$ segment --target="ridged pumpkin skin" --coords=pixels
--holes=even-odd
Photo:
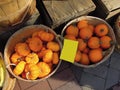
[[[25,71],[27,74],[26,73],[27,77],[26,75],[27,79],[34,80],[38,78],[40,72],[39,67],[35,64],[28,64],[25,69]]]
[[[31,54],[27,55],[25,59],[27,63],[37,64],[39,62],[39,58],[37,54],[35,53],[29,53]]]
[[[16,66],[13,71],[14,74],[18,76],[19,75],[23,72],[25,67],[26,63],[25,61],[20,61]]]
[[[42,78],[46,76],[51,72],[51,68],[50,67],[47,63],[43,62],[39,62],[37,65],[39,68],[39,73],[40,71],[39,78]]]

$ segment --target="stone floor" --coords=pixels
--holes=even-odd
[[[23,81],[17,80],[15,85],[14,90],[107,90],[111,87],[116,84],[120,81],[120,54],[118,52],[114,51],[110,58],[105,62],[94,68],[87,68],[89,69],[79,67],[64,61],[63,60],[61,65],[55,74],[46,80],[39,82],[32,83],[28,83]],[[113,88],[115,89],[109,89],[112,90],[120,90],[120,87],[119,89],[115,88],[117,89]]]
[[[118,52],[114,51],[113,53],[107,61],[94,68],[83,68],[79,67],[67,62],[63,61],[62,62],[59,68],[55,74],[46,80],[40,82],[30,83],[18,80],[16,80],[16,82],[15,86],[13,90],[109,90],[120,90],[120,87],[119,89],[115,87],[114,89],[109,89],[109,88],[118,83],[119,83],[120,79],[120,54]],[[35,17],[33,16],[34,19],[31,19],[27,24],[27,25],[31,25],[36,19],[36,14]]]

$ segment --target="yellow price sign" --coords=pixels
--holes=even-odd
[[[75,56],[77,51],[78,45],[78,41],[71,40],[65,39],[64,38],[63,46],[60,57],[61,60],[67,61],[71,63],[74,63]]]

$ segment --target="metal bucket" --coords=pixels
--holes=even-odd
[[[56,38],[55,39],[59,44],[60,45],[60,49],[62,49],[62,45],[59,39],[59,38],[55,32],[50,28],[46,26],[42,25],[30,25],[32,26],[28,26],[21,29],[16,32],[11,36],[6,44],[4,52],[4,56],[5,62],[6,67],[11,74],[18,79],[28,82],[32,82],[41,81],[46,79],[53,75],[57,70],[59,67],[61,63],[61,60],[58,61],[60,62],[56,65],[54,70],[52,70],[52,72],[47,76],[43,78],[34,80],[30,80],[24,79],[19,76],[16,76],[13,72],[10,66],[11,62],[10,61],[10,57],[13,52],[14,52],[14,48],[16,44],[17,43],[22,41],[31,36],[33,32],[38,31],[40,31],[40,29],[45,30],[47,31],[45,32],[50,32],[54,34]]]
[[[115,47],[116,41],[115,35],[112,28],[111,27],[106,21],[96,17],[90,16],[83,16],[79,17],[75,19],[72,20],[66,24],[61,33],[61,34],[63,38],[65,34],[65,30],[68,26],[72,24],[76,24],[78,21],[83,20],[87,20],[89,24],[95,25],[94,26],[98,24],[103,23],[107,25],[109,29],[109,33],[108,33],[110,37],[111,35],[111,37],[113,41],[113,45],[110,47],[112,48],[110,48],[106,51],[104,53],[104,58],[99,62],[95,64],[85,65],[81,65],[83,64],[77,63],[75,61],[74,65],[75,65],[86,68],[95,67],[104,62],[108,59],[113,52]]]

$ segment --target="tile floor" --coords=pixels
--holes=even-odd
[[[110,58],[105,62],[94,68],[83,68],[79,67],[67,62],[63,61],[62,62],[59,68],[55,74],[46,80],[40,82],[30,83],[18,80],[16,80],[16,82],[15,86],[13,90],[107,90],[112,86],[116,84],[120,81],[120,54],[118,52],[114,51]],[[26,25],[31,25],[36,19],[38,15],[37,13]],[[116,88],[115,86],[114,90],[120,90],[120,88]]]
[[[15,85],[14,90],[107,90],[112,86],[116,84],[120,81],[120,54],[118,52],[114,51],[110,58],[105,62],[94,68],[89,68],[87,69],[79,67],[64,61],[63,60],[61,65],[55,74],[46,80],[39,82],[32,83],[28,83],[23,81],[17,80]],[[114,87],[114,90],[120,90],[120,89],[115,89]]]

